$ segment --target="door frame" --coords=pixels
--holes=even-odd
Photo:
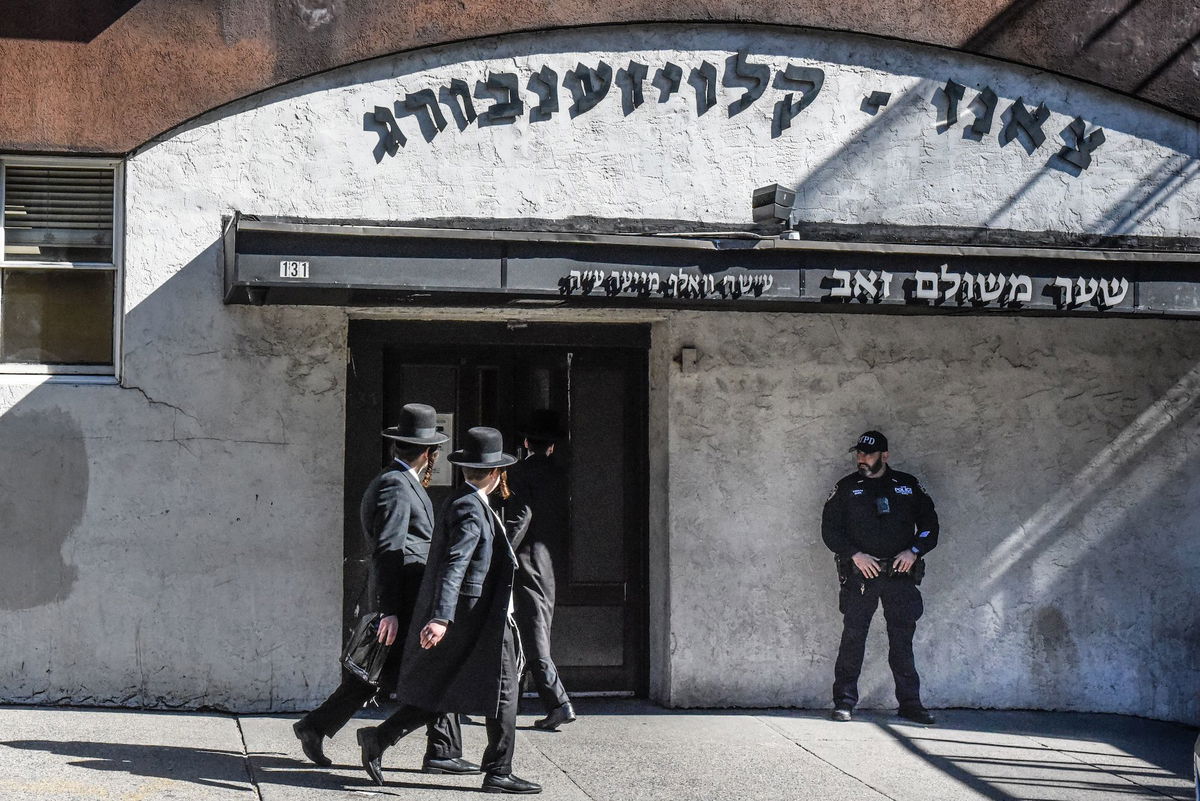
[[[642,358],[641,396],[636,423],[639,435],[637,458],[640,475],[635,502],[642,511],[637,517],[636,530],[626,536],[631,584],[626,600],[629,622],[634,626],[637,645],[634,671],[634,692],[637,697],[648,697],[650,666],[649,605],[649,530],[650,520],[649,473],[649,373],[650,325],[641,323],[605,324],[388,320],[350,320],[348,330],[345,437],[343,555],[343,642],[360,613],[361,591],[366,581],[368,556],[360,529],[359,508],[362,491],[382,467],[385,457],[384,443],[378,432],[388,425],[383,418],[383,353],[386,348],[404,346],[552,347],[626,349]]]

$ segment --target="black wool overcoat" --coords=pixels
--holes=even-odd
[[[525,504],[532,510],[527,532],[515,549],[520,569],[517,580],[518,584],[533,594],[544,598],[547,605],[552,608],[555,603],[555,565],[565,568],[569,524],[569,491],[566,471],[552,458],[541,455],[533,455],[508,469],[508,482],[513,494],[508,504],[519,509]]]
[[[443,504],[431,543],[428,561],[404,647],[400,677],[396,692],[401,701],[427,710],[460,713],[494,718],[498,716],[501,682],[502,649],[516,566],[514,555],[494,513],[472,486],[464,484]],[[441,642],[430,650],[419,647],[419,632],[432,618],[451,621]]]
[[[399,615],[402,626],[407,628],[417,594],[432,537],[434,516],[431,502],[425,490],[400,461],[395,461],[375,477],[365,491],[360,504],[360,522],[370,553],[369,565],[376,601],[374,608],[386,615]]]

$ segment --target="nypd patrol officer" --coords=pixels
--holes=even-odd
[[[915,476],[888,467],[888,439],[879,431],[868,431],[852,446],[857,470],[839,481],[824,506],[822,521],[822,540],[835,555],[841,586],[838,606],[843,616],[843,631],[835,668],[832,720],[849,721],[858,699],[858,684],[870,622],[881,601],[889,642],[889,663],[893,673],[900,717],[924,724],[934,724],[934,718],[922,705],[912,646],[916,623],[924,610],[919,585],[924,572],[923,557],[938,544],[939,524],[933,501]]]

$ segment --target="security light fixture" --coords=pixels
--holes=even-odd
[[[785,188],[776,183],[754,190],[752,197],[752,217],[755,222],[776,223],[788,224],[796,196],[794,191]]]

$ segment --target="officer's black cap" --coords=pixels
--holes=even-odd
[[[849,450],[865,453],[871,453],[888,451],[888,442],[886,436],[879,431],[871,430],[862,434],[858,440]]]

